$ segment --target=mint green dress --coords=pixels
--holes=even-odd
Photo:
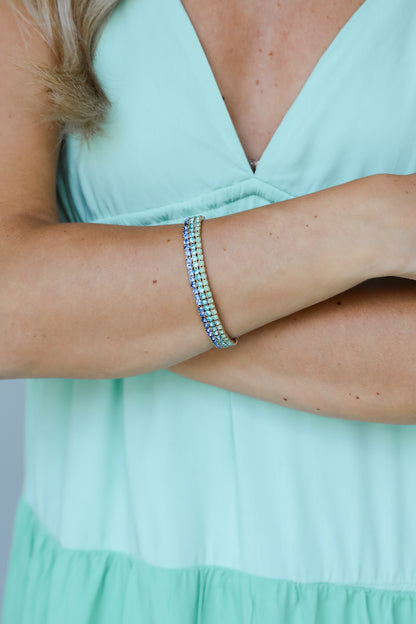
[[[63,379],[27,379],[25,478],[18,506],[4,600],[3,624],[410,624],[416,621],[416,426],[373,424],[297,411],[190,380],[163,370],[147,374],[107,380]],[[87,143],[78,136],[66,134],[60,156],[57,184],[58,204],[62,221],[142,226],[182,222],[188,215],[203,214],[209,218],[267,205],[380,172],[404,174],[416,172],[416,0],[366,0],[328,47],[270,141],[255,171],[250,167],[196,32],[180,0],[124,0],[112,13],[101,34],[94,62],[100,80],[113,104],[106,125],[106,134]]]

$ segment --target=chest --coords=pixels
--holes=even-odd
[[[361,5],[364,0],[251,0],[212,0],[208,3],[197,0],[181,0],[198,36],[248,160],[259,160],[276,129],[322,55],[345,24]]]
[[[68,135],[60,162],[58,184],[59,200],[64,220],[127,225],[151,225],[182,222],[190,214],[202,214],[211,219],[309,193],[380,172],[402,174],[416,172],[416,74],[413,67],[416,56],[416,0],[368,0],[353,14],[331,29],[331,40],[316,64],[303,55],[305,70],[297,85],[298,95],[287,93],[292,82],[284,67],[305,49],[312,50],[315,36],[311,23],[298,36],[299,45],[295,45],[294,28],[286,35],[278,30],[280,63],[275,64],[284,86],[277,81],[279,96],[266,111],[269,98],[253,104],[253,89],[249,54],[242,55],[242,70],[227,58],[226,40],[232,41],[233,23],[219,20],[222,36],[213,30],[213,39],[225,50],[215,63],[207,48],[204,52],[196,33],[199,23],[192,24],[180,0],[125,0],[112,15],[100,38],[94,61],[98,79],[113,103],[103,133],[88,144],[75,135]],[[267,146],[254,172],[250,167],[240,139],[251,158],[258,156],[276,123],[280,124]],[[233,102],[242,104],[242,122],[238,125],[237,112],[230,99],[238,88],[241,94]],[[252,129],[266,128],[262,143],[254,141],[263,135],[251,133],[247,112],[252,114]],[[221,79],[221,69],[238,68],[228,72]],[[244,36],[234,45],[245,46]],[[324,46],[321,32],[320,40],[319,54]],[[261,61],[254,68],[263,71]]]

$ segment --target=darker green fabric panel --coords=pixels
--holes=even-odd
[[[204,566],[174,569],[156,567],[115,551],[91,551],[62,548],[43,526],[28,503],[21,497],[17,511],[5,595],[2,624],[142,624],[335,624],[409,624],[416,621],[416,592],[386,590],[326,583],[300,583],[285,580],[264,578],[227,568],[216,566]]]

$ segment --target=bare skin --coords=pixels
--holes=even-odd
[[[14,70],[8,60],[9,53],[22,53],[43,64],[50,56],[36,35],[24,47],[7,8],[0,6],[0,70],[5,88],[0,96],[0,127],[3,149],[0,155],[0,270],[5,277],[0,286],[0,375],[5,378],[40,377],[109,378],[128,376],[168,367],[204,353],[212,347],[196,314],[184,267],[180,226],[137,227],[58,223],[55,197],[56,150],[57,127],[38,123],[41,108],[25,75]],[[203,235],[209,273],[223,320],[231,334],[243,335],[246,344],[259,328],[271,328],[274,320],[323,301],[372,277],[387,275],[416,279],[414,220],[415,176],[384,176],[356,181],[302,198],[205,222]],[[301,3],[280,3],[280,17],[305,27],[296,37],[282,32],[293,48],[308,38],[303,66],[292,83],[292,100],[312,68],[312,50],[316,60],[356,7],[349,4],[349,15],[334,12],[330,27],[318,37],[317,25],[322,15],[313,22],[301,17]],[[257,135],[257,143],[243,145],[248,157],[258,159],[280,119],[270,119],[270,127]],[[255,43],[263,50],[266,21],[257,34],[258,21],[251,21],[249,31],[257,33]],[[237,112],[229,107],[242,141],[245,133]],[[281,119],[291,102],[282,100],[279,111]],[[350,244],[352,231],[360,233],[353,251]],[[267,269],[260,281],[256,267],[260,264]],[[237,279],[241,266],[245,266],[245,282]],[[313,254],[315,273],[311,282],[309,270]],[[262,118],[261,110],[251,109],[255,120]],[[355,337],[355,329],[345,335],[346,343]],[[313,219],[314,227],[306,229],[305,220]],[[369,314],[373,328],[378,316]],[[380,347],[372,345],[373,353],[376,358]],[[393,365],[400,366],[400,352]],[[244,42],[233,40],[238,49]],[[254,19],[247,8],[246,18]],[[265,384],[259,384],[257,395]],[[280,66],[286,66],[282,56]]]
[[[183,0],[182,3],[196,31],[224,99],[227,108],[248,159],[259,160],[269,141],[317,63],[334,38],[357,9],[363,4],[363,0],[243,0],[215,0],[208,2],[197,0]]]
[[[416,357],[411,347],[416,337],[413,331],[416,308],[416,284],[400,279],[391,278],[365,283],[343,294],[263,327],[244,336],[238,347],[223,353],[214,350],[174,366],[170,370],[180,375],[285,406],[310,411],[327,416],[371,421],[412,423],[416,422],[416,394],[410,390],[416,386]],[[273,2],[231,0],[227,2],[202,3],[197,0],[182,0],[183,4],[199,37],[247,157],[258,160],[319,58],[351,15],[363,4],[362,0],[335,2],[302,0]],[[387,331],[395,340],[386,340]]]
[[[243,336],[236,347],[220,351],[214,349],[197,357],[177,364],[170,371],[188,378],[287,407],[317,414],[323,416],[370,422],[416,425],[416,284],[409,279],[383,278],[368,281],[328,300],[290,315]]]

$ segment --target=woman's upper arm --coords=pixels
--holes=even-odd
[[[45,122],[42,116],[49,111],[50,104],[46,93],[34,78],[29,69],[18,66],[15,62],[28,61],[35,62],[41,65],[52,64],[52,53],[33,23],[23,25],[22,20],[9,4],[9,0],[0,2],[0,154],[0,233],[9,224],[32,222],[59,222],[56,200],[56,170],[59,153],[60,131],[57,122]],[[21,2],[16,0],[15,4],[26,15]]]

